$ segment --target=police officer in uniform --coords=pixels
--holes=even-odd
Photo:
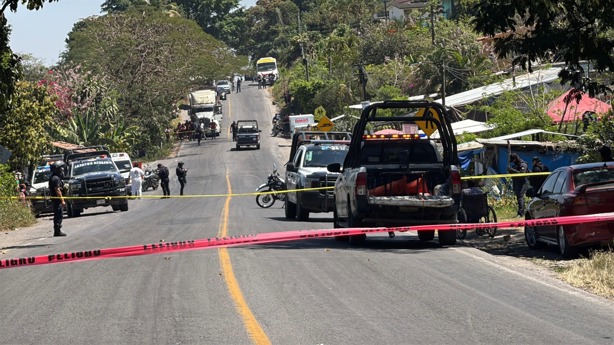
[[[168,198],[170,197],[169,178],[169,169],[160,163],[157,165],[158,169],[158,175],[160,179],[160,182],[164,196],[161,198]]]
[[[176,169],[176,174],[181,187],[180,190],[180,195],[183,195],[184,188],[186,183],[187,183],[187,177],[186,179],[187,173],[187,169],[183,168],[184,164],[183,162],[178,162],[178,165]]]
[[[52,174],[50,178],[48,187],[52,198],[52,202],[54,213],[53,223],[54,225],[54,236],[66,236],[66,234],[61,231],[63,216],[63,211],[66,206],[62,193],[63,187],[63,183],[62,179],[63,175],[63,167],[66,165],[62,162],[53,162],[50,167]]]

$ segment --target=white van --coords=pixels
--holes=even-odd
[[[127,189],[129,194],[131,194],[131,190],[130,171],[132,167],[132,163],[130,157],[127,153],[122,152],[118,153],[111,153],[111,157],[116,166],[120,172],[121,176],[125,179]]]

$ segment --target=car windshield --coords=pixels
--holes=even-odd
[[[241,133],[256,133],[257,131],[258,130],[254,127],[250,126],[242,126],[244,127],[240,127],[238,132]]]
[[[333,163],[337,163],[342,164],[348,151],[349,145],[324,145],[322,146],[316,146],[308,149],[305,154],[304,167],[325,167]]]
[[[585,184],[590,184],[594,183],[607,182],[609,181],[614,182],[614,169],[610,169],[599,167],[595,169],[574,172],[574,185],[577,186]]]
[[[131,167],[131,162],[128,160],[117,160],[116,159],[115,164],[120,172],[123,172],[130,171]]]
[[[113,161],[107,159],[105,160],[98,160],[84,161],[73,163],[72,170],[72,175],[75,176],[81,175],[89,173],[100,172],[117,172],[117,168],[113,162]]]
[[[50,169],[45,169],[43,170],[37,170],[34,175],[33,183],[36,184],[47,182],[50,178],[52,173]]]
[[[229,85],[229,81],[223,80],[219,81],[217,84],[218,86],[222,86]]]

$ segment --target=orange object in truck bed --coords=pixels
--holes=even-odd
[[[369,190],[369,194],[373,196],[390,196],[413,195],[417,195],[423,193],[428,194],[429,192],[424,178],[420,177],[417,179],[407,183],[407,176],[403,176],[403,178],[395,181],[384,184]]]

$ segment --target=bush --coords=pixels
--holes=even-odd
[[[0,230],[3,231],[31,225],[37,222],[29,207],[26,206],[16,199],[17,194],[15,177],[13,175],[10,171],[8,165],[0,165]]]
[[[25,206],[19,201],[10,200],[7,202],[0,202],[0,231],[12,230],[16,228],[31,226],[36,223],[36,219],[29,207]]]

